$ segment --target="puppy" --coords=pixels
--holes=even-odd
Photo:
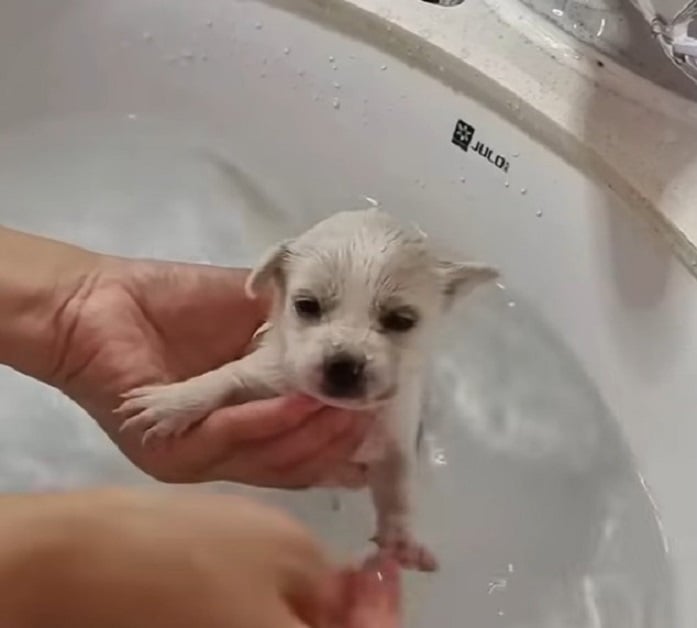
[[[495,269],[478,263],[443,261],[432,250],[426,237],[418,228],[404,226],[379,209],[337,213],[297,238],[281,242],[270,250],[248,278],[247,289],[250,296],[271,285],[275,294],[269,322],[257,348],[247,356],[189,380],[168,385],[140,387],[129,392],[117,412],[127,417],[122,429],[141,429],[145,441],[179,435],[226,403],[262,398],[298,390],[331,406],[358,409],[374,409],[377,415],[373,431],[356,454],[356,460],[367,464],[369,481],[377,518],[376,544],[392,553],[404,567],[428,571],[437,569],[436,557],[412,536],[410,521],[411,485],[421,413],[425,363],[442,316],[453,301],[478,285],[499,276]]]

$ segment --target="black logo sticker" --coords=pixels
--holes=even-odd
[[[451,140],[453,144],[457,146],[466,152],[469,152],[470,148],[493,165],[504,172],[508,172],[510,164],[508,160],[501,154],[495,154],[492,148],[488,146],[482,141],[478,140],[473,144],[476,128],[463,120],[458,120]]]

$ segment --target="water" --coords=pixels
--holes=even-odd
[[[475,293],[453,313],[443,333],[434,366],[434,385],[428,406],[429,423],[418,494],[418,530],[443,561],[443,572],[434,576],[408,575],[407,582],[408,627],[460,628],[469,616],[477,618],[477,628],[664,628],[671,625],[669,568],[653,510],[614,421],[573,358],[539,320],[533,308],[517,295],[493,286]],[[0,223],[66,239],[107,252],[233,265],[250,264],[265,246],[296,229],[299,220],[264,195],[274,182],[273,171],[254,178],[252,165],[216,159],[216,138],[183,131],[179,125],[123,116],[117,118],[57,122],[0,137]],[[86,416],[58,393],[4,369],[0,371],[0,486],[1,490],[33,490],[108,482],[143,483],[148,480],[128,464]],[[370,507],[364,494],[343,494],[338,503],[331,493],[319,490],[302,493],[259,492],[220,484],[199,489],[250,492],[284,506],[309,523],[341,554],[365,550],[372,529]],[[460,608],[462,616],[443,616],[447,608]]]

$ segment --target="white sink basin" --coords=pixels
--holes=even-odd
[[[456,249],[503,268],[506,288],[481,289],[455,313],[437,360],[432,412],[442,420],[433,440],[420,499],[420,528],[445,563],[440,575],[408,577],[409,626],[501,628],[694,628],[697,624],[697,479],[697,283],[670,248],[604,180],[573,167],[538,139],[546,135],[544,121],[515,125],[472,96],[466,76],[451,80],[411,67],[421,45],[401,46],[394,32],[358,10],[337,2],[337,13],[311,2],[293,14],[290,2],[147,0],[134,1],[8,0],[0,8],[0,223],[120,254],[156,256],[231,265],[250,264],[266,244],[335,211],[365,205],[367,195]],[[0,370],[0,485],[6,490],[32,490],[111,482],[146,483],[79,409],[53,391],[7,370]],[[327,492],[261,494],[301,515],[339,550],[363,549],[372,528],[365,495],[345,495],[337,512]],[[468,151],[451,142],[458,120],[475,128]],[[457,77],[456,60],[442,72]]]

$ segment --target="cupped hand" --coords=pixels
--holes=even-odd
[[[364,469],[347,461],[363,439],[371,419],[367,414],[329,408],[299,394],[219,409],[185,435],[172,440],[166,448],[143,448],[138,435],[119,431],[121,420],[112,412],[120,403],[120,395],[137,386],[178,381],[217,367],[244,354],[253,335],[266,317],[268,299],[250,300],[243,291],[247,271],[192,264],[140,261],[103,257],[57,316],[62,340],[52,382],[90,413],[120,448],[137,466],[160,480],[174,482],[226,480],[261,486],[288,488],[307,488],[339,474],[347,485],[360,486],[365,482]]]

